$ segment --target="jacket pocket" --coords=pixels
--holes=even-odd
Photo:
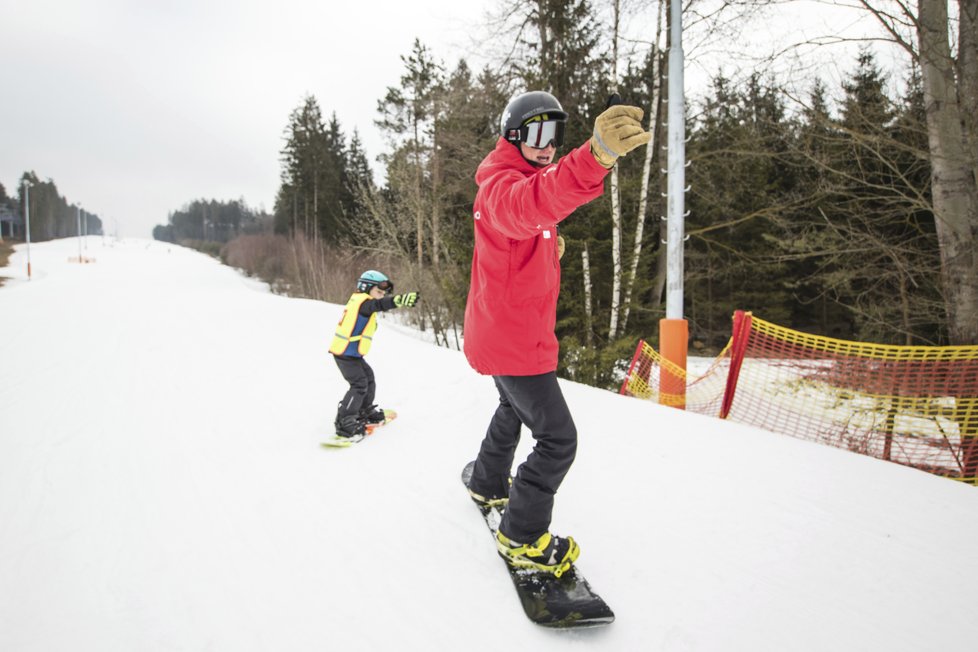
[[[526,240],[510,240],[510,300],[515,303],[553,295],[559,277],[555,236],[547,238],[542,234]],[[555,233],[551,228],[550,233]]]

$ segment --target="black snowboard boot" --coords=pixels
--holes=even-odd
[[[546,533],[530,544],[524,544],[513,541],[499,531],[497,535],[497,548],[501,556],[511,565],[518,568],[526,568],[540,570],[552,573],[558,578],[569,569],[574,561],[579,557],[580,549],[572,537],[560,537]]]
[[[348,438],[355,441],[362,439],[366,434],[364,422],[355,416],[347,416],[335,422],[336,433],[338,437]]]

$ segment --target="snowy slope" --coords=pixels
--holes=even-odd
[[[564,382],[563,386],[581,435],[578,459],[558,496],[553,530],[574,535],[583,547],[579,566],[618,615],[611,627],[574,633],[546,631],[527,622],[483,523],[458,482],[459,470],[474,456],[496,401],[491,380],[473,373],[460,353],[434,347],[388,319],[382,322],[369,358],[378,376],[380,403],[399,410],[400,419],[352,450],[320,449],[345,386],[326,349],[340,306],[276,296],[205,256],[163,243],[90,239],[88,252],[98,263],[81,267],[66,260],[77,253],[76,239],[32,246],[33,281],[26,281],[23,248],[0,273],[14,278],[0,289],[0,651],[307,650],[558,650],[795,651],[972,649],[978,636],[972,601],[978,578],[978,490],[898,466]]]

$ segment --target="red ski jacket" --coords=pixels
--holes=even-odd
[[[557,247],[557,225],[578,207],[601,195],[607,170],[594,159],[588,142],[545,168],[537,168],[526,161],[515,146],[500,137],[495,148],[480,164],[475,179],[479,187],[474,204],[475,242],[464,324],[464,352],[471,366],[481,374],[523,376],[552,372],[557,369],[558,343],[554,332],[560,281],[560,268]]]

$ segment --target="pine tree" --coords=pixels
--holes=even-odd
[[[390,135],[397,149],[406,148],[407,157],[388,158],[388,177],[393,183],[400,184],[400,189],[410,193],[411,212],[415,221],[415,233],[416,261],[419,267],[423,266],[426,235],[424,226],[430,208],[431,196],[426,187],[425,179],[433,150],[432,135],[432,124],[437,112],[436,103],[443,74],[441,65],[433,59],[430,51],[416,38],[410,55],[400,57],[405,68],[400,87],[389,87],[385,96],[378,104],[378,111],[381,116],[375,123]]]
[[[939,342],[942,330],[935,318],[940,300],[934,273],[936,268],[933,217],[929,209],[925,137],[923,132],[919,84],[911,79],[909,95],[900,107],[887,97],[885,80],[870,50],[865,49],[859,54],[853,74],[844,84],[840,118],[829,118],[820,85],[803,116],[797,151],[808,166],[801,174],[805,184],[813,188],[814,203],[784,223],[785,232],[779,246],[791,258],[790,275],[797,304],[793,319],[803,324],[818,323],[821,333],[843,337],[894,343]]]
[[[348,231],[347,226],[351,213],[353,201],[347,181],[347,160],[348,154],[344,135],[335,112],[331,116],[324,135],[323,159],[321,163],[322,195],[322,209],[320,213],[320,224],[322,232],[327,235],[325,241],[336,244]]]
[[[775,321],[785,323],[787,290],[779,280],[783,277],[783,262],[771,254],[770,236],[791,205],[788,197],[796,192],[797,180],[785,160],[791,125],[786,121],[782,90],[773,80],[764,81],[756,74],[747,79],[745,91],[739,93],[725,76],[718,75],[699,122],[692,125],[687,153],[692,165],[687,177],[691,190],[686,199],[690,214],[686,227],[691,239],[686,247],[687,315],[700,339],[713,348],[722,346],[729,336],[732,311],[755,306]]]
[[[276,224],[286,226],[289,233],[301,232],[317,240],[325,228],[328,236],[335,223],[326,217],[322,202],[329,162],[328,136],[318,101],[312,96],[307,96],[301,105],[291,113],[285,132],[285,145],[281,151],[282,173],[282,187],[276,201]]]
[[[364,149],[358,132],[355,128],[345,153],[344,173],[343,177],[344,195],[348,203],[345,208],[345,212],[349,220],[357,225],[367,218],[367,213],[365,196],[375,191],[374,180],[367,153]],[[350,236],[357,238],[357,232],[355,228]]]

